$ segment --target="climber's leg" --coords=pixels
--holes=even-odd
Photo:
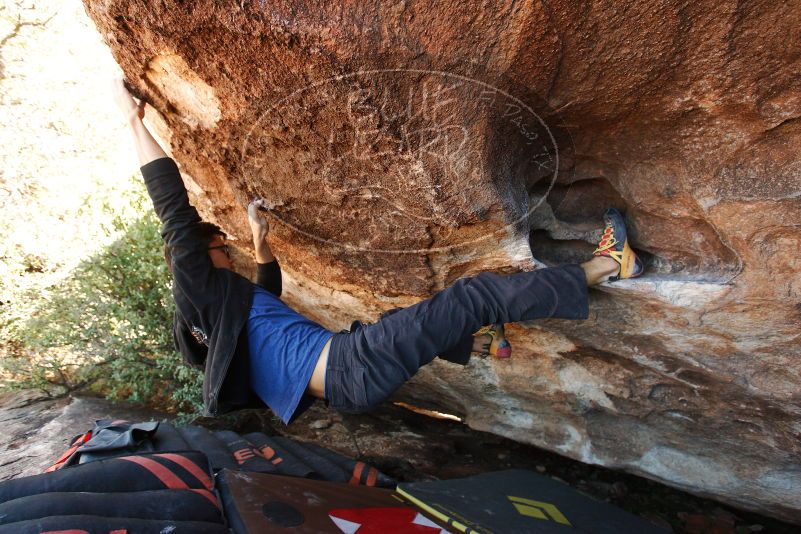
[[[467,347],[467,337],[484,325],[546,318],[585,319],[588,313],[587,280],[584,269],[576,264],[515,274],[506,276],[492,273],[482,273],[474,277],[461,279],[431,298],[381,318],[377,323],[360,326],[349,333],[336,334],[332,339],[325,379],[326,398],[332,407],[347,411],[361,411],[376,406],[414,375],[421,366],[427,364],[438,354],[452,354]],[[608,258],[599,259],[594,262],[607,262]]]
[[[436,295],[413,306],[387,314],[374,324],[362,325],[351,332],[335,335],[332,339],[325,373],[325,394],[330,405],[340,410],[363,411],[379,404],[438,354],[451,361],[466,363],[472,343],[470,336],[483,325],[547,318],[584,319],[588,315],[587,287],[604,281],[640,276],[644,266],[629,245],[623,216],[614,208],[604,213],[605,231],[592,260],[580,265],[571,265],[505,276],[484,272],[474,277],[461,279]]]
[[[462,365],[466,365],[469,361],[472,352],[488,352],[488,347],[483,346],[485,339],[491,336],[479,336],[483,339],[479,339],[470,333],[465,333],[459,341],[453,346],[437,355],[441,359]],[[382,313],[379,319],[383,319],[395,313],[403,310],[403,308],[394,308]],[[356,322],[355,324],[362,326],[362,323]]]

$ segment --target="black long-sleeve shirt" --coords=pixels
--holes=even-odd
[[[176,305],[176,316],[174,322],[175,342],[186,363],[204,368],[203,398],[205,415],[215,415],[241,407],[251,397],[247,369],[247,343],[244,334],[253,294],[253,283],[233,271],[215,268],[208,255],[208,244],[199,231],[200,218],[195,208],[191,206],[177,166],[171,158],[166,157],[152,161],[140,168],[155,210],[162,223],[162,238],[171,250],[173,282],[173,295]],[[267,290],[280,292],[280,269],[277,263],[260,267],[260,277]]]
[[[263,407],[263,402],[253,392],[249,384],[250,375],[249,358],[247,338],[245,334],[246,328],[243,328],[238,338],[234,353],[221,387],[219,397],[223,403],[224,411],[248,407]],[[181,318],[180,314],[176,311],[174,318],[173,331],[176,349],[181,353],[185,362],[206,361],[208,348]],[[256,284],[280,298],[282,290],[282,283],[280,267],[277,260],[266,264],[257,264],[257,279]],[[203,370],[203,364],[189,364]]]
[[[203,333],[190,327],[177,308],[173,320],[173,336],[175,347],[182,355],[185,363],[203,370],[207,356],[208,349],[203,337]],[[276,260],[265,264],[257,264],[257,277],[256,284],[280,298],[282,291],[282,283],[280,266]]]

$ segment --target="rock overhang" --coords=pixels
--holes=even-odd
[[[737,504],[798,521],[801,505],[793,488],[801,454],[799,346],[801,179],[797,164],[799,115],[798,42],[785,37],[797,16],[787,5],[658,2],[590,7],[568,2],[456,6],[435,1],[395,6],[374,0],[357,8],[312,2],[223,6],[85,1],[88,9],[130,81],[158,109],[172,152],[196,186],[193,197],[203,214],[246,243],[244,205],[255,194],[275,201],[274,245],[287,275],[287,301],[334,330],[429,295],[459,277],[485,270],[505,272],[585,258],[600,227],[599,215],[608,204],[627,210],[634,243],[651,260],[646,278],[604,286],[592,292],[591,319],[580,324],[554,320],[508,328],[516,354],[511,362],[475,362],[462,371],[441,362],[423,370],[401,394],[408,399],[461,413],[470,424],[588,461],[627,469]],[[544,139],[537,117],[553,132],[554,143],[527,144],[534,134]],[[534,113],[515,113],[516,100]],[[720,477],[701,476],[712,465]],[[461,76],[469,80],[454,89],[452,81]]]

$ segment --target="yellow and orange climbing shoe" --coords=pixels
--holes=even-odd
[[[485,326],[478,330],[473,336],[490,335],[491,341],[486,348],[489,354],[497,358],[504,359],[511,357],[512,349],[511,345],[505,335],[504,324],[494,324]]]
[[[628,242],[624,216],[616,208],[608,208],[604,214],[605,229],[598,246],[593,255],[610,257],[620,265],[619,273],[612,276],[607,280],[611,281],[639,277],[645,269],[643,263],[631,248]]]

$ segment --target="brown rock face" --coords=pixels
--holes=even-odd
[[[801,164],[797,158],[801,144],[801,5],[797,2],[628,1],[458,2],[208,2],[85,0],[88,10],[132,84],[153,103],[152,120],[183,167],[192,196],[204,215],[247,244],[244,206],[252,196],[264,196],[274,202],[273,243],[287,275],[287,299],[299,309],[333,330],[427,296],[459,277],[484,270],[511,271],[588,257],[606,205],[626,209],[634,244],[651,261],[646,277],[593,289],[590,321],[548,321],[509,327],[515,355],[510,361],[475,361],[464,370],[435,361],[400,392],[405,399],[463,415],[468,424],[582,459],[639,473],[696,492],[801,523],[801,275]]]

